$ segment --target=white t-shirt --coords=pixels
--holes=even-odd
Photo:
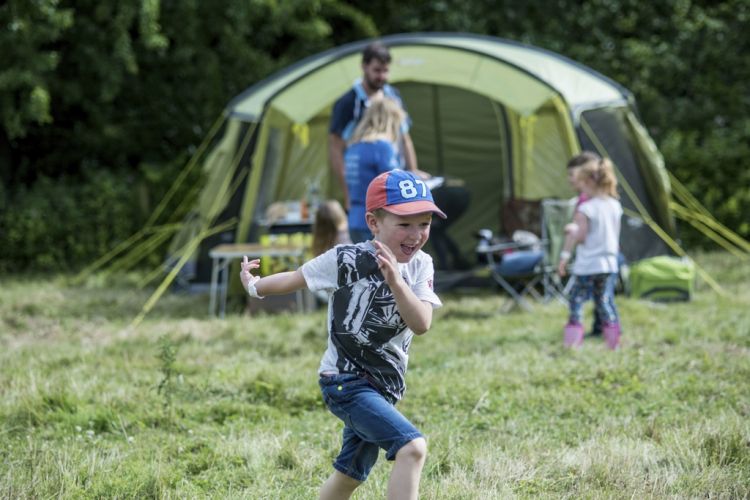
[[[386,283],[375,258],[375,247],[369,241],[351,245],[339,245],[304,264],[301,269],[308,287],[312,291],[324,290],[329,294],[328,309],[328,346],[321,361],[319,372],[354,373],[365,377],[386,395],[395,401],[401,398],[405,389],[405,374],[408,362],[408,351],[413,335],[399,314],[392,292]],[[434,271],[431,257],[419,250],[408,263],[399,264],[399,270],[406,283],[420,300],[428,302],[436,308],[443,305],[433,290]]]
[[[588,231],[585,241],[576,248],[576,257],[572,267],[573,275],[587,275],[607,273],[617,273],[618,267],[619,240],[622,212],[621,203],[617,199],[607,196],[598,196],[587,200],[580,204],[577,210],[583,214],[588,219]]]

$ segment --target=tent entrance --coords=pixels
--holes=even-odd
[[[417,153],[419,168],[432,174],[463,182],[470,195],[470,205],[449,227],[448,234],[458,245],[465,257],[473,259],[476,233],[479,229],[488,228],[501,235],[508,236],[519,227],[538,231],[539,220],[527,217],[543,198],[566,198],[575,195],[567,183],[565,163],[578,149],[571,144],[572,128],[569,116],[559,100],[553,98],[530,115],[523,115],[514,109],[512,102],[502,103],[475,92],[455,87],[417,82],[397,82],[413,122],[411,132]]]
[[[504,108],[484,96],[454,87],[406,82],[400,82],[398,86],[412,119],[411,135],[416,149],[419,168],[429,173],[462,183],[469,194],[469,204],[465,211],[449,224],[448,233],[458,245],[463,255],[469,258],[473,255],[475,241],[474,236],[479,229],[486,227],[496,231],[500,229],[501,209],[504,200],[509,196],[512,177],[511,160],[510,132]]]

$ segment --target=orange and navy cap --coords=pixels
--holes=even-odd
[[[369,184],[366,195],[366,212],[372,212],[381,208],[395,215],[411,215],[429,212],[435,213],[444,219],[448,218],[435,204],[430,190],[424,181],[409,172],[397,169],[380,174]]]

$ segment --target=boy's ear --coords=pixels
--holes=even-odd
[[[376,235],[378,231],[378,218],[371,212],[366,212],[365,216],[367,225],[373,235]]]

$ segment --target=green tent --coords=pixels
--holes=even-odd
[[[610,157],[617,166],[626,218],[623,222],[621,246],[629,261],[670,252],[655,230],[674,237],[676,228],[668,207],[670,185],[662,158],[637,115],[633,97],[624,87],[590,69],[556,53],[507,40],[466,34],[425,33],[387,36],[380,40],[392,49],[391,82],[400,90],[413,121],[412,135],[421,169],[436,175],[462,179],[471,194],[471,205],[449,231],[468,256],[472,252],[476,230],[486,227],[502,233],[503,210],[509,210],[508,201],[572,197],[573,193],[567,184],[565,164],[570,157],[585,148]],[[197,282],[209,280],[208,250],[218,243],[257,241],[264,230],[259,221],[269,203],[280,200],[298,200],[304,196],[309,179],[320,183],[323,197],[341,197],[327,162],[328,121],[334,101],[360,76],[361,50],[370,40],[343,45],[303,60],[255,84],[230,102],[226,110],[222,133],[202,163],[207,181],[195,208],[174,241],[175,250],[212,227],[236,216],[236,226],[205,238],[188,268]]]

